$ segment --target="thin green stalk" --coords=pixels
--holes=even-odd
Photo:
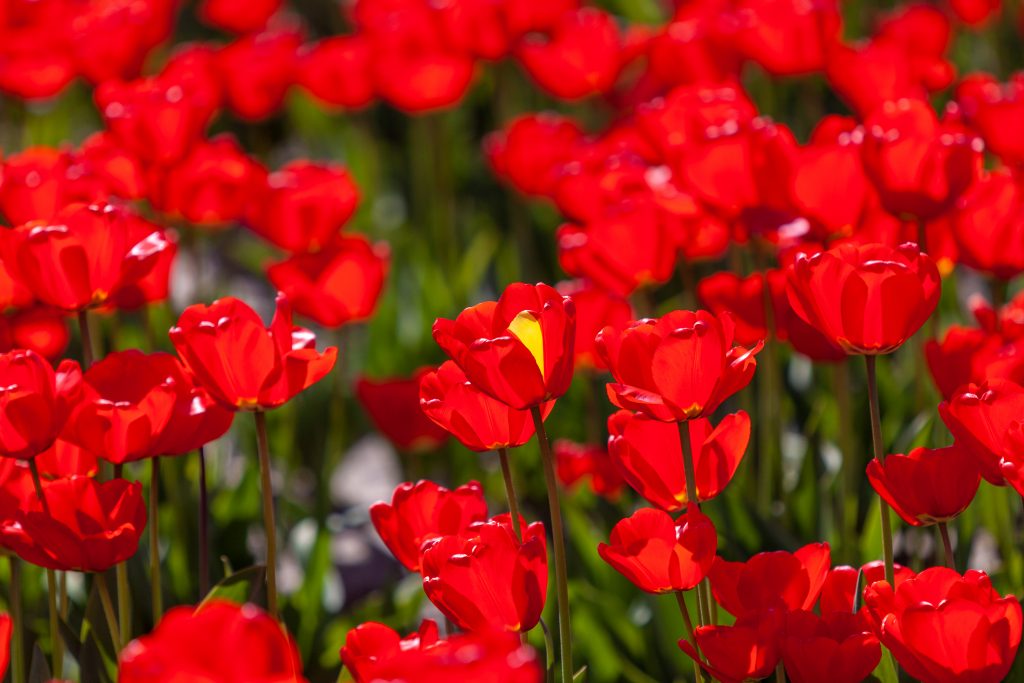
[[[115,566],[118,616],[120,634],[125,638],[130,638],[131,629],[132,607],[131,593],[128,579],[127,562],[123,562]],[[123,477],[123,464],[115,464],[113,470],[113,477],[117,479]]]
[[[778,381],[779,371],[778,348],[774,310],[766,271],[761,268],[760,250],[756,244],[753,253],[763,276],[762,299],[762,308],[768,336],[765,342],[760,378],[757,388],[758,413],[760,420],[758,427],[760,466],[758,477],[758,506],[764,516],[769,514],[776,492],[776,486],[781,466],[780,444],[781,440],[781,428],[779,410]]]
[[[269,614],[274,618],[278,619],[278,610],[276,576],[276,532],[273,495],[270,467],[270,459],[265,416],[264,411],[256,411],[254,415],[256,424],[258,452],[261,480],[264,525],[267,545],[266,566],[267,604]]]
[[[695,469],[689,430],[689,424],[686,420],[679,423],[680,444],[682,453],[687,501],[687,511],[692,505],[695,510],[700,510],[696,481]],[[711,595],[702,581],[697,587],[697,596],[699,609],[698,618],[700,625],[707,625],[711,623]]]
[[[509,510],[512,521],[512,527],[517,539],[521,542],[522,538],[520,526],[520,516],[515,488],[510,465],[506,448],[502,447],[497,449],[503,476]]]
[[[48,602],[50,633],[52,644],[52,650],[53,677],[59,680],[63,678],[63,642],[59,632],[58,601],[55,570],[48,568],[46,569],[48,592]],[[34,458],[28,460],[30,470],[36,494],[45,513],[50,514],[48,503],[42,485],[37,463]]]
[[[15,555],[9,556],[10,570],[11,592],[10,599],[13,627],[11,652],[12,672],[12,683],[26,683],[26,670],[24,638],[23,611],[21,593],[22,580],[21,575],[21,560]]]
[[[88,311],[84,309],[78,312],[78,322],[82,347],[83,361],[84,368],[87,369],[93,364],[94,358],[94,351],[90,326]]]
[[[776,668],[775,672],[775,676],[777,683],[786,683],[787,680],[783,663],[780,661]]]
[[[955,557],[947,524],[946,522],[939,522],[937,526],[942,541],[944,553],[945,565],[951,569],[956,570]]]
[[[571,683],[573,677],[572,646],[565,540],[553,456],[539,406],[533,406],[531,411],[543,461],[551,520],[557,593],[560,663],[563,683]]]
[[[205,599],[210,590],[209,547],[208,533],[209,527],[208,495],[206,464],[204,447],[200,446],[198,450],[199,465],[198,538],[199,547],[198,554],[198,583],[200,595],[200,600]]]
[[[885,456],[882,437],[876,371],[876,357],[872,355],[865,355],[872,435],[873,451],[875,459],[884,464]],[[890,509],[884,499],[879,496],[880,512],[882,532],[884,569],[886,581],[892,586],[894,585],[894,569],[892,532],[890,518]]]
[[[857,557],[856,528],[858,516],[858,472],[857,453],[854,445],[853,418],[850,400],[850,371],[848,359],[833,364],[834,379],[833,389],[836,402],[838,425],[838,438],[842,459],[840,478],[841,489],[838,509],[839,513],[840,544],[842,554],[846,561],[856,566],[860,564]]]
[[[118,623],[118,619],[115,614],[110,593],[106,583],[105,575],[100,571],[94,575],[96,580],[102,606],[112,638],[115,650],[119,652],[122,647],[122,641]]]
[[[675,594],[681,615],[684,621],[685,629],[684,636],[694,649],[698,657],[701,657],[700,649],[695,636],[695,630],[693,624],[685,599],[685,595],[684,591],[676,591]],[[699,683],[703,680],[703,673],[699,662],[694,660],[693,664],[694,670],[694,680]]]
[[[153,617],[154,623],[159,621],[163,615],[162,582],[160,561],[158,520],[159,516],[159,458],[154,456],[151,460],[151,471],[149,517],[149,532],[150,570]]]

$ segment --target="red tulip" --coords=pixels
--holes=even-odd
[[[129,254],[129,260],[136,264],[145,264],[144,268],[133,265],[133,268],[139,268],[138,273],[126,278],[110,295],[109,304],[120,311],[133,311],[149,304],[166,301],[169,296],[171,273],[177,253],[177,234],[173,231],[165,231],[158,226],[138,216],[129,215],[128,242],[134,244]]]
[[[836,566],[829,571],[822,586],[820,601],[820,613],[825,616],[834,613],[853,614],[858,583],[858,575],[860,575],[859,586],[862,595],[866,588],[875,582],[884,580],[884,563],[880,559],[862,565],[859,570],[847,565]],[[912,570],[897,563],[894,567],[894,580],[897,587],[906,579],[915,575]],[[866,608],[862,604],[858,614],[866,618]]]
[[[1002,0],[950,0],[950,7],[961,22],[972,27],[979,27],[985,24],[993,15],[997,15],[1002,7]]]
[[[298,69],[298,84],[306,90],[323,106],[357,109],[370,105],[376,94],[372,77],[372,67],[374,56],[370,40],[362,34],[328,37],[310,46],[301,53]]]
[[[532,79],[544,90],[561,99],[572,100],[607,92],[614,84],[621,67],[621,40],[613,18],[607,13],[591,8],[585,8],[564,14],[547,36],[527,36],[518,47],[516,56]]]
[[[440,446],[448,436],[448,432],[437,425],[421,410],[420,389],[422,379],[431,373],[431,368],[421,368],[408,377],[376,380],[360,377],[356,385],[356,395],[378,430],[388,438],[398,449],[406,451],[431,451]]]
[[[378,534],[397,559],[409,570],[415,572],[420,571],[420,551],[425,542],[440,537],[463,534],[474,522],[481,522],[487,520],[487,505],[480,486],[477,482],[470,482],[451,491],[430,481],[422,480],[415,484],[406,482],[395,489],[391,503],[378,502],[370,507],[371,520]]]
[[[150,2],[138,3],[121,0],[110,0],[103,2],[83,3],[68,24],[68,37],[71,55],[80,74],[95,84],[117,78],[128,78],[137,76],[149,52],[157,45],[170,37],[175,8],[173,2]]]
[[[344,646],[340,649],[340,657],[343,663],[357,682],[379,680],[375,673],[377,668],[410,651],[420,651],[430,648],[439,642],[437,623],[429,619],[424,619],[418,630],[403,638],[394,630],[383,624],[375,622],[366,622],[359,625],[346,634]]]
[[[147,521],[146,504],[143,498],[141,484],[120,479],[99,482],[90,477],[73,476],[42,483],[47,505],[46,509],[37,497],[27,499],[12,521],[0,523],[0,544],[31,564],[54,570],[96,572],[104,571],[134,556]]]
[[[0,527],[14,521],[19,511],[30,500],[36,496],[33,479],[29,468],[25,462],[7,458],[0,458]]]
[[[596,494],[612,502],[618,500],[625,485],[625,480],[615,461],[610,457],[606,447],[577,443],[563,439],[554,441],[553,450],[557,478],[567,489],[586,479],[591,490]]]
[[[330,244],[354,212],[359,201],[359,191],[349,173],[340,166],[300,160],[292,162],[266,177],[266,187],[260,189],[261,197],[251,207],[248,217],[248,225],[256,233],[282,249],[293,252],[315,251]]]
[[[207,391],[196,384],[195,378],[179,360],[167,354],[155,354],[165,368],[167,383],[175,391],[176,397],[173,411],[169,420],[154,448],[154,452],[159,455],[181,455],[198,449],[224,435],[230,427],[235,413],[226,409],[213,399]]]
[[[638,320],[621,332],[607,326],[598,335],[596,347],[618,383],[608,385],[608,398],[622,409],[638,411],[662,421],[681,421],[709,415],[727,398],[748,384],[756,366],[755,355],[762,347],[761,343],[751,349],[733,345],[734,324],[728,315],[717,317],[705,311],[674,311],[656,320]]]
[[[3,178],[0,184],[0,210],[9,223],[15,225],[35,220],[47,220],[56,215],[61,208],[74,201],[90,201],[102,199],[103,192],[97,188],[85,187],[81,179],[75,179],[75,175],[80,173],[70,152],[46,147],[31,147],[5,158],[3,165]]]
[[[170,610],[149,634],[132,641],[121,651],[118,679],[121,683],[174,683],[187,680],[208,683],[234,683],[238,681],[250,681],[254,683],[305,683],[301,670],[302,664],[297,648],[279,623],[252,604],[240,605],[220,599],[202,604],[197,608],[182,606]],[[245,653],[243,657],[224,657],[228,652]]]
[[[784,626],[784,614],[776,610],[766,610],[739,617],[732,626],[700,626],[695,629],[695,636],[700,655],[685,638],[677,642],[680,648],[714,678],[725,683],[741,683],[745,681],[765,679],[772,674],[781,658],[781,642]]]
[[[631,306],[625,298],[609,293],[586,281],[577,280],[558,283],[556,287],[559,293],[572,299],[576,309],[576,329],[574,355],[576,368],[606,369],[601,357],[597,352],[595,338],[597,334],[604,326],[623,327],[634,318]]]
[[[419,389],[420,407],[423,413],[438,425],[453,435],[469,449],[480,452],[520,446],[530,440],[534,434],[534,426],[529,411],[512,408],[482,392],[466,378],[465,373],[452,361],[446,361],[436,371],[427,373],[422,376]],[[546,418],[553,406],[553,401],[541,405],[542,416]]]
[[[880,245],[842,246],[808,257],[799,255],[789,271],[788,299],[795,313],[847,353],[872,355],[890,353],[900,346],[918,330],[934,311],[940,296],[940,277],[934,262],[913,244],[909,243],[894,249]]]
[[[618,411],[608,419],[609,453],[618,466],[628,484],[651,503],[669,512],[681,510],[687,505],[686,486],[679,431],[676,425],[658,421],[643,414]],[[710,500],[720,494],[732,478],[747,448],[751,430],[750,419],[747,413],[741,411],[724,417],[714,429],[709,419],[699,418],[687,421],[694,463],[698,501]]]
[[[709,573],[712,591],[719,604],[736,617],[748,616],[766,609],[811,610],[817,601],[830,566],[830,551],[827,543],[811,543],[793,553],[778,551],[758,553],[746,562],[732,562],[717,558]]]
[[[298,65],[298,54],[303,38],[301,32],[288,27],[274,28],[240,37],[217,52],[215,63],[224,88],[224,99],[227,106],[236,116],[245,121],[258,121],[269,117],[281,108],[288,90],[296,80]]]
[[[992,587],[988,576],[978,570],[969,570],[963,576],[946,567],[932,567],[906,580],[894,590],[884,581],[873,583],[865,590],[865,601],[881,641],[893,654],[900,666],[913,677],[926,683],[952,683],[967,680],[978,683],[993,683],[1004,680],[1012,665],[1021,639],[1022,613],[1020,604],[1015,596],[1001,597]]]
[[[10,659],[11,647],[11,639],[13,628],[13,621],[10,615],[6,613],[0,613],[0,678],[6,675]]]
[[[993,379],[1007,379],[1019,384],[1024,382],[1024,339],[1017,338],[1009,339],[998,333],[976,328],[967,328],[954,325],[949,327],[941,341],[928,340],[925,345],[925,354],[933,380],[944,398],[950,400],[962,386],[971,383],[980,384]]]
[[[518,540],[508,515],[501,515],[491,520],[472,524],[463,534],[444,536],[425,542],[422,547],[421,566],[425,594],[445,615],[461,628],[470,631],[504,630],[526,632],[537,624],[544,606],[548,575],[545,533],[543,523],[536,522],[522,528],[522,543]]]
[[[860,683],[868,678],[881,659],[881,649],[877,638],[865,629],[863,622],[853,614],[836,612],[821,616],[809,611],[796,611],[787,613],[782,650],[783,659],[786,671],[792,683],[816,683],[829,680],[835,683]]]
[[[1010,427],[1024,415],[1024,388],[1008,380],[994,379],[979,385],[971,384],[961,387],[950,400],[941,402],[938,413],[959,444],[973,456],[984,480],[995,485],[1005,485],[1002,463],[1023,460],[1022,455],[1015,452],[1007,438]]]
[[[795,208],[816,227],[816,231],[823,237],[850,232],[858,226],[872,189],[866,176],[861,159],[861,148],[864,138],[864,130],[855,120],[831,115],[823,118],[816,127],[809,144],[800,148],[792,178],[792,197]]]
[[[986,148],[1009,165],[1018,166],[1024,163],[1024,135],[1015,123],[1024,113],[1024,73],[1016,73],[1005,83],[1000,83],[991,75],[982,73],[968,76],[957,85],[955,96],[959,109],[966,121],[979,132],[986,144]]]
[[[64,426],[81,393],[82,374],[77,363],[70,360],[61,361],[56,370],[41,356],[32,350],[16,350],[0,355],[0,384],[4,387],[0,395],[0,456],[21,459],[29,459],[45,451],[54,443]]]
[[[980,166],[982,145],[979,139],[940,121],[928,102],[914,99],[902,99],[882,105],[866,118],[864,124],[866,134],[862,149],[862,157],[866,171],[878,192],[883,206],[895,215],[908,215],[919,220],[934,218],[948,211],[976,177]]]
[[[501,131],[489,135],[484,142],[484,151],[496,175],[510,183],[517,191],[529,196],[553,196],[563,166],[573,159],[575,150],[582,145],[583,132],[574,120],[554,113],[526,114],[515,119]]]
[[[198,15],[204,23],[231,33],[243,34],[256,32],[265,27],[268,21],[282,6],[282,0],[246,0],[242,2],[235,0],[203,0],[198,7]]]
[[[842,21],[837,0],[828,0],[806,4],[791,0],[739,0],[732,4],[731,26],[737,26],[734,32],[726,28],[726,37],[732,40],[740,53],[758,64],[769,73],[776,76],[789,76],[809,74],[823,70],[826,54],[840,39]]]
[[[469,381],[482,391],[513,408],[520,409],[530,408],[559,397],[567,390],[572,377],[575,324],[575,307],[571,299],[562,296],[546,284],[531,285],[515,283],[506,288],[497,302],[485,302],[466,309],[454,320],[438,318],[433,325],[433,338],[465,373]]]
[[[58,360],[67,348],[70,338],[66,314],[56,309],[38,305],[27,309],[9,314],[0,321],[0,352],[6,352],[18,349],[32,350],[51,360]]]
[[[973,499],[980,482],[980,474],[974,458],[963,448],[955,446],[937,449],[915,448],[905,455],[895,454],[887,456],[884,463],[872,458],[867,467],[867,476],[873,488],[908,524],[919,526],[948,521],[963,512]]]
[[[145,195],[147,189],[142,166],[137,158],[125,148],[115,136],[108,131],[100,131],[92,135],[83,142],[75,156],[76,166],[80,167],[88,184],[95,185],[102,198],[113,196],[123,199],[140,199]]]
[[[76,75],[75,65],[72,58],[67,14],[72,10],[63,3],[52,2],[12,3],[0,18],[0,28],[5,38],[0,51],[0,89],[18,98],[32,100],[50,98],[62,91]]]
[[[73,444],[59,437],[50,448],[35,457],[35,462],[42,478],[47,479],[58,479],[73,476],[80,476],[95,477],[99,470],[99,462],[96,456]],[[34,487],[30,494],[35,495]]]
[[[232,297],[223,298],[210,305],[196,304],[186,308],[168,334],[179,355],[200,384],[216,399],[232,410],[263,410],[279,406],[327,375],[336,363],[337,349],[330,346],[321,353],[315,350],[315,337],[310,331],[292,325],[291,310],[286,298],[279,294],[276,301],[276,311],[270,327],[266,328],[257,313],[243,302]]]
[[[652,593],[661,593],[690,590],[703,580],[714,562],[717,549],[717,533],[710,519],[696,509],[690,510],[676,522],[664,511],[651,508],[642,508],[629,517],[618,522],[612,530],[610,544],[600,543],[597,550],[602,558],[640,589]]]
[[[1009,280],[1024,272],[1024,190],[1024,186],[1008,171],[1002,169],[983,176],[960,198],[952,224],[961,262],[970,267],[1003,280]]]

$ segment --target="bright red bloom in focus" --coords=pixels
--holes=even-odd
[[[434,422],[453,435],[469,449],[480,452],[520,446],[530,440],[536,431],[529,411],[516,409],[482,392],[466,378],[465,373],[452,361],[446,361],[435,371],[423,374],[419,387],[419,404],[422,412]],[[542,416],[546,417],[554,406],[552,401],[541,405]]]
[[[957,443],[973,455],[982,477],[992,485],[1005,485],[1003,464],[1024,460],[1024,453],[1018,452],[1009,436],[1011,427],[1024,415],[1024,388],[1011,381],[1002,379],[993,379],[979,385],[971,384],[961,387],[951,399],[940,404],[938,410],[943,421],[956,439]]]
[[[542,523],[536,522],[521,528],[522,542],[515,536],[509,515],[500,515],[490,520],[474,524],[461,534],[440,537],[422,544],[421,567],[425,594],[445,615],[461,628],[470,631],[506,630],[524,632],[533,628],[539,621],[546,597],[548,575],[545,531]]]
[[[147,521],[146,503],[143,497],[141,484],[121,479],[99,482],[91,477],[73,476],[42,483],[48,512],[37,497],[26,498],[13,520],[0,522],[0,545],[10,550],[26,561],[45,568],[66,571],[102,572],[130,558],[136,551]]]
[[[431,372],[431,368],[421,368],[408,377],[373,380],[361,376],[356,385],[356,396],[379,431],[387,437],[398,449],[408,451],[430,451],[435,449],[447,439],[449,433],[441,428],[421,410],[420,389],[422,379]]]
[[[786,671],[792,683],[819,683],[826,680],[835,683],[860,683],[869,677],[881,659],[881,648],[876,636],[867,631],[863,622],[853,614],[836,612],[820,616],[808,611],[792,611],[786,615],[785,634],[782,644],[782,653]]]
[[[513,283],[506,288],[497,302],[485,302],[466,309],[454,320],[438,318],[433,325],[433,338],[465,373],[469,381],[482,391],[514,408],[527,409],[559,397],[567,390],[572,377],[576,309],[571,299],[544,284]]]
[[[694,508],[676,521],[665,511],[652,508],[642,508],[629,517],[618,522],[611,531],[610,544],[600,543],[597,550],[602,558],[640,589],[652,593],[662,593],[692,589],[706,576],[714,561],[717,550],[717,533],[710,519]]]
[[[420,570],[420,556],[421,548],[425,542],[439,537],[462,534],[475,522],[481,522],[487,520],[487,504],[479,483],[470,482],[453,490],[449,490],[431,481],[422,480],[414,484],[407,482],[399,485],[394,491],[391,503],[378,502],[370,507],[371,520],[378,534],[397,559],[409,570],[415,572]]]
[[[781,658],[781,639],[784,627],[784,613],[777,610],[766,610],[739,617],[732,626],[700,626],[695,629],[695,637],[701,654],[708,659],[706,663],[688,641],[684,638],[677,643],[681,649],[716,679],[725,683],[741,683],[745,681],[764,679],[771,675]]]
[[[63,360],[55,370],[45,358],[32,350],[16,350],[0,355],[0,385],[4,386],[0,394],[0,456],[21,459],[29,459],[48,449],[60,434],[81,393],[82,375],[78,364],[71,360]]]
[[[201,20],[205,23],[228,32],[242,34],[255,32],[265,27],[270,17],[276,13],[283,4],[282,0],[203,0],[200,4],[197,11]]]
[[[206,683],[305,683],[301,670],[302,664],[297,648],[279,623],[252,604],[240,605],[222,600],[214,600],[195,609],[187,606],[177,607],[167,613],[151,633],[130,642],[121,653],[118,674],[120,683],[175,683],[179,681],[202,681]],[[245,653],[239,657],[226,657],[224,653]]]
[[[1024,272],[1024,185],[1008,171],[1002,169],[982,176],[959,200],[952,222],[953,234],[958,246],[960,262],[982,272],[1004,280],[1009,280]]]
[[[968,570],[963,576],[946,567],[931,567],[906,580],[894,590],[884,580],[873,584],[865,590],[865,601],[881,641],[893,654],[898,662],[911,676],[926,683],[952,683],[966,681],[977,683],[993,683],[1004,680],[1014,660],[1021,639],[1022,627],[1022,610],[1018,599],[1012,595],[1002,597],[992,588],[988,575],[976,570]]]
[[[563,295],[571,298],[576,308],[575,365],[579,368],[606,369],[601,357],[597,352],[595,338],[598,332],[606,325],[618,328],[623,327],[634,318],[631,306],[625,298],[610,293],[586,281],[577,280],[558,283],[555,288]]]
[[[915,448],[905,455],[893,454],[886,457],[884,464],[873,458],[867,465],[867,476],[873,488],[908,524],[919,526],[948,521],[963,512],[973,499],[981,479],[975,459],[963,447],[955,446],[937,449]]]
[[[747,385],[752,377],[756,365],[755,354],[762,348],[763,342],[750,349],[733,345],[734,323],[729,315],[718,316],[702,311],[674,311],[656,320],[648,319],[636,321],[622,331],[609,327],[604,328],[597,337],[597,348],[618,383],[607,385],[609,400],[620,408],[642,412],[650,417],[667,422],[686,420],[709,415],[727,398]]]
[[[516,51],[516,56],[527,72],[541,88],[561,99],[572,100],[607,92],[614,84],[621,66],[622,43],[614,19],[607,13],[591,8],[585,8],[564,14],[547,36],[527,35]]]
[[[167,376],[166,383],[175,391],[176,397],[174,408],[168,423],[154,447],[155,455],[181,455],[197,449],[225,434],[230,427],[235,413],[225,408],[211,397],[205,389],[197,385],[195,379],[186,367],[176,358],[168,354],[154,354]]]
[[[403,638],[395,631],[386,625],[375,622],[366,622],[359,625],[346,634],[344,646],[340,649],[340,657],[343,664],[351,673],[354,679],[359,683],[380,680],[375,671],[378,667],[409,651],[419,651],[432,647],[440,641],[437,624],[429,619],[424,619],[418,630]]]
[[[586,479],[591,490],[596,494],[610,501],[618,500],[625,485],[625,481],[621,472],[616,463],[609,455],[607,448],[598,445],[580,444],[564,439],[554,441],[553,447],[556,475],[563,485],[568,488]]]
[[[931,315],[938,303],[941,284],[939,273],[934,261],[909,242],[895,249],[875,244],[860,246],[843,245],[808,257],[800,253],[789,271],[788,297],[794,312],[848,353],[871,355],[890,353],[900,346],[918,330]]]
[[[276,310],[271,326],[267,329],[258,314],[244,302],[232,297],[221,298],[210,305],[198,304],[187,307],[168,334],[179,355],[200,384],[216,399],[232,410],[262,410],[278,407],[327,375],[335,364],[338,349],[329,346],[322,353],[315,350],[315,336],[308,330],[292,325],[291,309],[285,297],[279,294],[276,300]]]
[[[219,50],[216,55],[216,67],[220,74],[225,103],[230,110],[242,120],[251,122],[265,119],[279,110],[283,103],[288,90],[295,83],[298,67],[298,55],[303,39],[301,32],[287,27],[279,29],[271,28],[263,32],[245,35]]]
[[[836,566],[829,571],[823,584],[820,597],[820,614],[825,615],[833,613],[852,613],[854,608],[859,575],[860,573],[860,589],[862,594],[866,587],[878,581],[884,580],[884,563],[880,559],[863,564],[859,569],[846,565]],[[897,587],[906,579],[915,575],[914,571],[897,563],[894,567],[894,579]],[[858,615],[866,618],[866,607],[861,605]]]
[[[986,144],[986,149],[998,156],[1008,165],[1017,166],[1024,164],[1024,133],[1016,123],[1024,114],[1024,73],[1016,73],[1007,83],[1000,83],[990,74],[981,73],[968,76],[957,85],[955,96],[959,111],[967,122],[979,132]]]
[[[676,425],[657,420],[640,413],[618,411],[608,418],[609,453],[630,486],[652,504],[671,512],[681,510],[688,504],[679,430]],[[732,478],[747,448],[751,431],[750,417],[746,412],[740,411],[723,418],[715,428],[707,418],[688,420],[688,427],[694,463],[697,496],[700,502],[712,499],[721,493]]]
[[[722,607],[738,618],[770,609],[781,609],[787,611],[812,609],[817,601],[830,566],[830,550],[827,543],[811,543],[794,552],[776,551],[758,553],[745,562],[732,562],[717,558],[709,574],[714,597]]]

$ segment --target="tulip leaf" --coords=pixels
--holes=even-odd
[[[28,679],[28,683],[48,683],[51,679],[51,673],[44,654],[37,642],[33,647]]]
[[[238,571],[224,578],[213,587],[197,608],[201,608],[213,600],[225,600],[239,604],[253,602],[263,587],[265,576],[265,567],[261,565],[254,565]]]
[[[573,683],[584,683],[587,679],[587,666],[585,665],[574,674],[572,679]]]
[[[872,677],[880,683],[899,683],[899,679],[895,665],[894,659],[889,651],[883,647],[883,655],[878,665],[874,671]]]

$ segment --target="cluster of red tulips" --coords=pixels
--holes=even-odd
[[[950,55],[957,38],[1004,30],[1024,13],[997,0],[954,0],[897,7],[854,42],[839,0],[682,0],[657,8],[657,22],[631,22],[577,0],[357,0],[329,10],[344,31],[328,31],[280,0],[201,0],[194,9],[172,0],[3,0],[0,4],[0,87],[13,119],[27,119],[85,79],[101,126],[77,143],[7,150],[0,172],[0,537],[0,553],[9,560],[0,626],[0,671],[17,683],[56,681],[279,683],[315,680],[292,637],[279,588],[279,484],[267,415],[327,377],[338,395],[347,393],[346,346],[318,348],[317,334],[371,320],[391,271],[408,268],[387,246],[351,229],[363,198],[353,174],[341,164],[258,149],[216,129],[286,120],[289,97],[301,96],[332,117],[374,106],[420,116],[467,104],[476,84],[491,78],[498,130],[473,145],[500,181],[545,207],[510,206],[552,217],[550,257],[572,280],[477,287],[473,300],[499,295],[432,324],[440,363],[388,381],[362,376],[351,389],[373,423],[417,469],[451,437],[501,471],[501,496],[475,481],[408,481],[366,511],[375,533],[408,575],[419,575],[429,608],[401,629],[370,620],[338,634],[330,664],[359,683],[527,683],[586,680],[589,663],[574,646],[575,565],[589,552],[645,594],[672,594],[680,615],[678,679],[852,683],[909,676],[926,683],[988,683],[1011,679],[1024,625],[1021,604],[973,564],[954,525],[985,487],[1010,487],[1024,497],[1024,294],[1013,296],[1024,256],[1024,75],[959,74]],[[803,399],[837,404],[841,464],[834,489],[839,562],[827,542],[788,542],[740,560],[717,498],[749,496],[766,522],[784,497],[786,396],[799,383],[783,372],[783,359],[817,379],[831,372],[833,396]],[[244,569],[211,588],[206,446],[229,433],[238,412],[251,413],[262,512],[257,592],[233,594]],[[170,606],[164,572],[177,552],[160,507],[162,461],[188,455],[198,460],[197,494],[200,542],[196,604]],[[270,325],[241,297],[213,297],[179,263],[184,252],[202,265],[203,239],[226,253],[248,236],[270,255],[260,277],[277,296]],[[760,110],[780,79],[804,79],[832,98],[805,141]],[[928,420],[896,449],[881,385],[893,354],[912,359],[917,406]],[[579,517],[565,517],[566,499],[584,489],[619,520],[581,550]],[[501,62],[512,59],[545,97],[581,103],[560,112],[507,113],[517,83]],[[896,563],[900,525],[934,528],[937,551],[913,567]],[[588,443],[548,438],[547,419],[582,394]],[[521,496],[537,450],[547,496],[546,513]],[[46,627],[25,617],[32,577],[44,583]],[[871,458],[852,446],[857,397],[871,429]],[[231,37],[172,45],[183,22]],[[877,555],[861,566],[859,522],[872,520]],[[460,252],[459,230],[440,231],[435,252]],[[852,356],[863,356],[864,396],[851,389]],[[166,305],[182,309],[168,330],[155,313]],[[741,483],[743,468],[757,471],[754,487]],[[125,344],[121,327],[142,329]],[[133,558],[149,575],[129,574]]]

